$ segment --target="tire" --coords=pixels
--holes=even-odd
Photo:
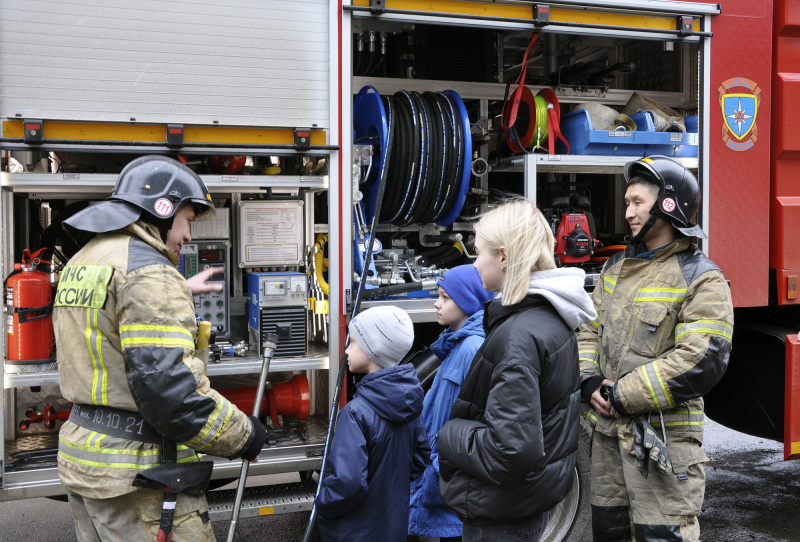
[[[572,487],[564,500],[553,508],[550,512],[550,519],[544,534],[542,535],[541,542],[580,542],[584,537],[591,524],[590,485],[590,453],[591,429],[581,420],[580,436],[577,454],[576,472]]]

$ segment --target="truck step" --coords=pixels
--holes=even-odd
[[[309,481],[294,483],[245,488],[239,518],[245,518],[304,511],[310,511],[313,506],[316,489],[316,483]],[[225,521],[231,519],[236,493],[235,489],[212,491],[207,493],[210,519],[214,521]]]

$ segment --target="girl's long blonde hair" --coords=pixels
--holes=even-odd
[[[483,215],[475,226],[475,232],[483,238],[489,250],[496,254],[501,246],[505,248],[507,264],[504,283],[501,289],[502,297],[502,305],[511,305],[521,302],[528,292],[531,273],[535,271],[556,269],[553,253],[555,246],[554,236],[544,216],[529,200],[519,198],[501,204]]]

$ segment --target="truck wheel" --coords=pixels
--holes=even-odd
[[[590,528],[591,507],[590,502],[590,453],[591,429],[581,421],[581,426],[576,466],[576,472],[571,489],[562,502],[555,506],[550,512],[550,519],[544,534],[541,539],[542,542],[579,542],[584,539],[585,532]]]

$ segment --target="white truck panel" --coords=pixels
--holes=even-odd
[[[107,122],[167,123],[273,127],[330,126],[329,11],[328,0],[272,0],[266,2],[194,0],[180,3],[144,0],[133,3],[120,0],[91,0],[69,1],[48,0],[0,1],[0,117]]]

